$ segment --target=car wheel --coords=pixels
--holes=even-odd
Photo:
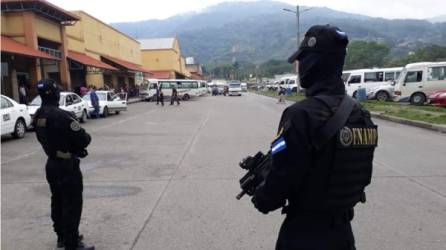
[[[23,119],[19,118],[16,122],[14,129],[14,132],[11,134],[16,138],[23,138],[25,136],[26,130],[26,125]]]
[[[82,115],[80,118],[80,122],[83,123],[85,123],[87,121],[88,115],[86,110],[83,110]]]
[[[422,93],[416,93],[412,95],[410,99],[410,103],[413,105],[421,106],[422,105],[426,102],[426,96]]]
[[[109,112],[108,107],[104,107],[103,113],[103,117],[107,117],[109,114]]]
[[[355,100],[357,97],[357,92],[355,91],[352,96]]]
[[[389,100],[390,98],[389,94],[387,92],[383,91],[379,91],[376,95],[376,99],[379,101],[384,101],[384,102]]]
[[[183,100],[188,101],[190,98],[191,97],[187,94],[183,96]]]
[[[120,111],[115,111],[116,116],[117,115],[120,114]]]

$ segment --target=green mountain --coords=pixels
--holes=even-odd
[[[284,12],[283,8],[292,9],[296,7],[281,2],[267,1],[259,1],[255,2],[225,2],[208,8],[199,12],[193,12],[179,15],[163,20],[150,20],[138,22],[111,24],[116,28],[135,38],[147,38],[177,36],[180,40],[184,56],[193,56],[202,63],[210,65],[215,65],[232,62],[233,60],[260,63],[273,59],[284,60],[296,49],[296,19],[294,13]],[[351,40],[374,41],[388,45],[391,49],[391,55],[398,56],[405,56],[409,52],[427,44],[446,45],[446,23],[433,23],[426,20],[391,20],[380,18],[375,18],[332,10],[327,8],[314,8],[301,14],[301,37],[309,27],[316,24],[330,24],[335,25],[346,31]],[[308,7],[300,7],[304,9]]]

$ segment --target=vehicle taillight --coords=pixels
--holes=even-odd
[[[397,95],[401,95],[401,91],[395,91],[394,94]]]

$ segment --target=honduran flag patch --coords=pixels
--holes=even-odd
[[[271,148],[272,155],[276,155],[275,154],[280,152],[286,149],[287,147],[285,140],[284,140],[283,136],[282,136],[277,139],[277,140],[272,143]]]

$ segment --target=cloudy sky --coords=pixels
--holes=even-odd
[[[49,0],[50,2],[68,10],[83,10],[106,22],[118,22],[135,21],[151,19],[164,19],[174,15],[186,12],[201,10],[209,6],[224,2],[234,0],[152,0],[148,1],[134,0],[63,0]],[[276,0],[294,5],[298,4],[306,6],[323,6],[342,11],[367,15],[376,17],[393,18],[413,18],[422,19],[442,15],[446,15],[446,0]]]

